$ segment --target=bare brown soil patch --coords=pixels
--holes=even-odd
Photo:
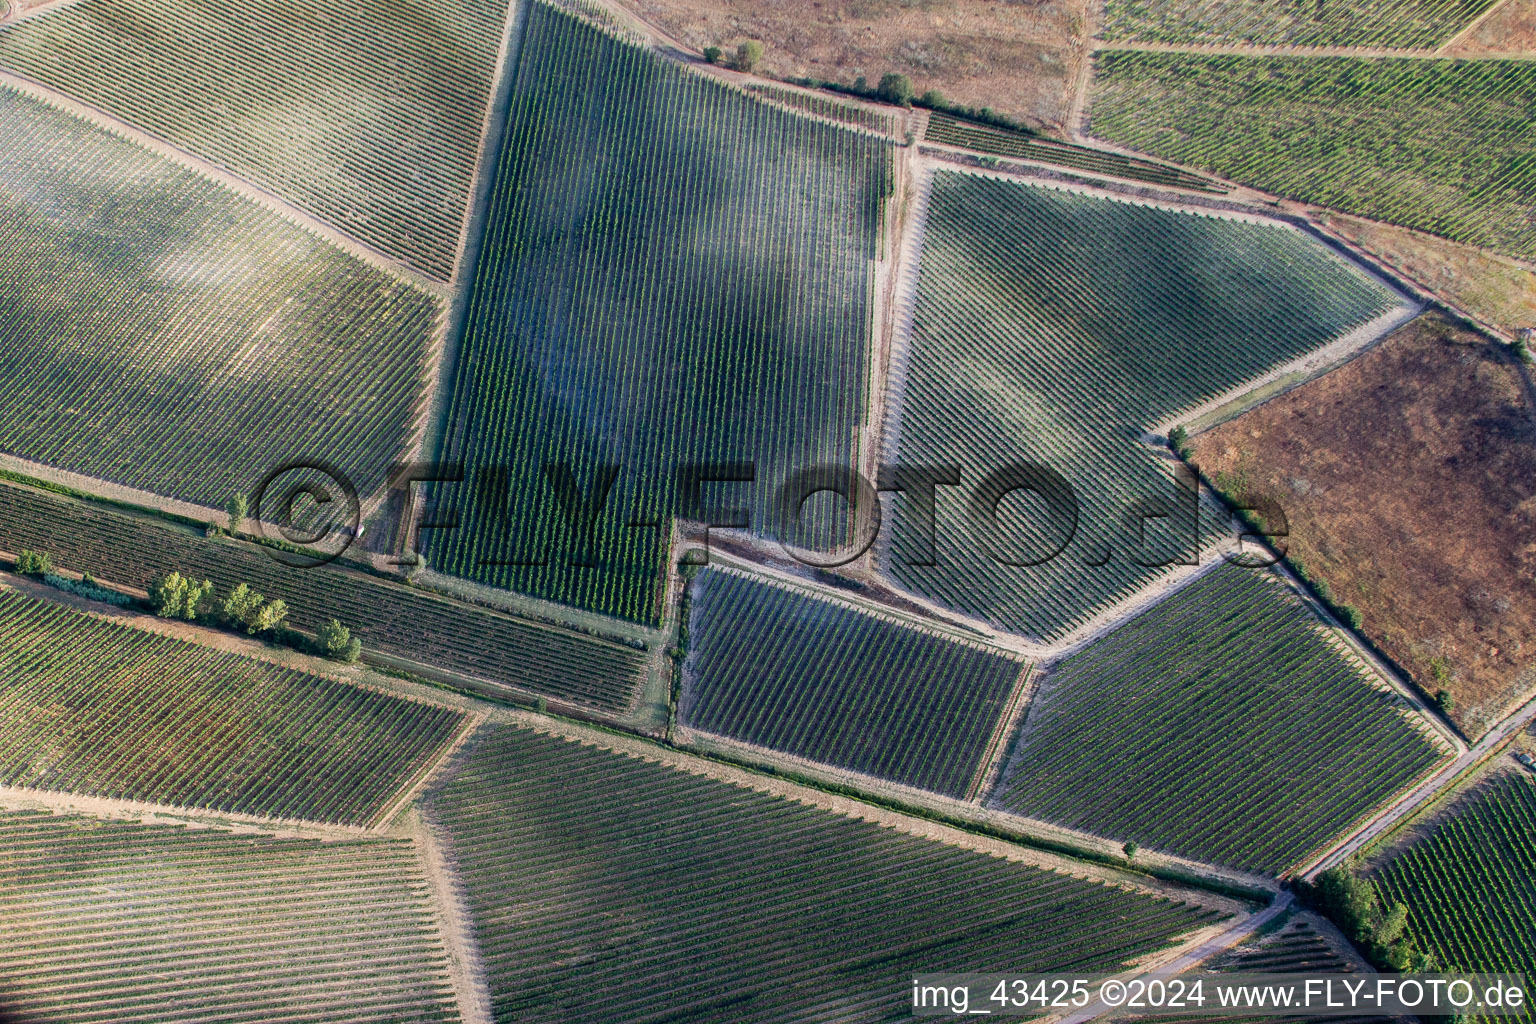
[[[1467,734],[1478,737],[1500,718],[1513,699],[1536,683],[1536,427],[1527,389],[1505,348],[1436,314],[1416,320],[1347,365],[1195,438],[1195,461],[1227,493],[1270,496],[1279,502],[1289,519],[1289,555],[1330,586],[1336,601],[1354,606],[1363,616],[1362,632],[1404,668],[1427,695],[1445,688],[1456,701],[1452,717]]]
[[[1515,260],[1398,227],[1354,217],[1326,213],[1323,218],[1327,226],[1418,284],[1490,325],[1512,334],[1519,328],[1536,326],[1536,274]]]
[[[1066,119],[1075,68],[1087,43],[1083,0],[620,0],[626,6],[696,52],[713,44],[732,54],[739,43],[757,39],[766,49],[758,71],[778,78],[805,77],[851,84],[861,75],[873,86],[887,71],[908,74],[919,93],[937,88],[948,100],[975,107],[987,107],[1035,126],[1059,128]]]
[[[1503,56],[1536,52],[1536,5],[1527,0],[1504,0],[1502,6],[1492,12],[1468,34],[1446,49],[1448,55],[1460,57],[1476,57]]]

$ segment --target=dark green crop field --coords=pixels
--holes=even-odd
[[[1026,719],[1022,741],[994,802],[1018,813],[1184,856],[1277,874],[1295,866],[1448,758],[1448,746],[1433,741],[1404,698],[1367,674],[1360,662],[1271,571],[1222,565],[1048,671]]]
[[[1161,420],[1251,381],[1394,308],[1395,294],[1311,238],[1286,226],[1175,210],[963,173],[941,171],[933,178],[909,353],[897,353],[890,391],[886,444],[899,462],[960,467],[960,489],[939,488],[935,549],[926,552],[915,520],[898,507],[887,531],[886,569],[907,589],[1008,630],[1042,638],[1057,638],[1169,570],[1158,564],[1184,558],[1226,526],[1220,512],[1205,504],[1197,527],[1188,494],[1175,485],[1170,465],[1142,437]],[[1019,496],[998,502],[995,532],[977,524],[970,505],[988,475],[1030,461],[1060,475],[1073,490],[1078,516],[1071,530]]]
[[[968,796],[1001,720],[1019,694],[1027,667],[1022,661],[766,582],[724,571],[705,570],[694,581],[680,720],[690,727],[954,797]]]
[[[774,490],[787,473],[825,463],[851,468],[864,415],[874,257],[892,169],[889,141],[802,116],[691,72],[543,3],[533,3],[517,69],[510,119],[453,389],[444,453],[463,462],[473,484],[446,488],[444,506],[460,518],[458,530],[432,532],[425,551],[435,569],[643,623],[658,621],[662,558],[679,501],[678,468],[699,463],[754,463],[755,487],[701,495],[707,505],[741,505],[769,529]],[[578,501],[601,507],[589,537],[576,527]]]
[[[519,728],[490,728],[473,740],[454,776],[426,798],[426,813],[460,872],[477,945],[483,957],[496,1020],[583,1022],[662,1020],[730,1021],[734,1024],[900,1019],[909,1013],[908,974],[939,964],[956,971],[1090,970],[1114,967],[1167,945],[1174,937],[1220,920],[1219,912],[957,848],[647,761]]]

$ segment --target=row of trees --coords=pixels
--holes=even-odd
[[[1364,951],[1368,959],[1379,968],[1397,972],[1435,970],[1433,954],[1418,949],[1409,928],[1409,907],[1401,901],[1385,906],[1375,883],[1370,879],[1356,875],[1341,864],[1320,874],[1314,884],[1298,883],[1299,895],[1336,924],[1345,935]]]
[[[148,590],[151,605],[158,616],[215,625],[283,642],[331,659],[350,663],[358,660],[362,645],[339,620],[332,618],[320,626],[313,641],[309,641],[296,631],[283,626],[289,609],[282,599],[270,600],[244,582],[238,583],[221,599],[216,596],[213,584],[207,580],[200,581],[173,571],[150,582]]]
[[[270,600],[242,581],[219,598],[212,583],[173,571],[151,581],[147,589],[150,606],[158,617],[215,625],[280,642],[334,660],[353,664],[360,657],[361,644],[339,620],[333,618],[319,627],[313,640],[284,625],[288,609],[283,599]],[[32,576],[81,596],[123,605],[128,603],[127,596],[100,586],[88,573],[78,582],[56,575],[49,553],[24,549],[17,554],[14,569],[19,574]],[[244,513],[237,518],[231,505],[231,524],[237,526]]]
[[[851,88],[844,86],[844,90],[910,108],[916,98],[915,86],[907,75],[896,73],[886,73],[876,88],[870,90],[866,78],[859,76]],[[765,53],[763,44],[755,40],[749,40],[740,44],[734,57],[727,66],[739,71],[750,73],[756,70]],[[723,64],[724,52],[720,46],[709,46],[703,49],[705,60],[712,64]],[[930,90],[922,96],[922,105],[940,108],[944,105],[943,96],[936,90]]]

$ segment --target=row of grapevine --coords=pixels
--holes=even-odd
[[[731,571],[705,570],[693,582],[680,719],[686,726],[955,797],[964,797],[988,749],[988,742],[1021,685],[1027,665],[1015,659]]]
[[[958,465],[962,486],[939,489],[936,565],[927,565],[926,539],[898,508],[882,558],[888,572],[907,588],[1008,630],[1056,638],[1168,570],[1148,564],[1191,555],[1195,536],[1207,543],[1226,527],[1221,514],[1207,503],[1197,530],[1188,496],[1175,484],[1168,464],[1143,444],[1143,433],[1164,418],[1239,386],[1394,308],[1395,294],[1308,237],[1285,226],[1174,210],[976,175],[939,171],[932,183],[909,348],[893,359],[887,459],[915,465]],[[966,506],[986,473],[1030,460],[1065,477],[1080,508],[1073,541],[1058,555],[1034,566],[1002,564],[1043,558],[1065,537],[1068,527],[1008,498],[999,509],[999,540],[989,538]]]
[[[658,621],[662,557],[678,504],[678,469],[697,463],[755,463],[755,489],[728,492],[726,504],[748,504],[759,527],[772,524],[775,488],[788,472],[822,464],[853,465],[856,432],[864,419],[873,266],[884,198],[892,185],[890,142],[795,114],[620,40],[569,14],[537,1],[530,10],[515,78],[510,118],[454,383],[444,453],[467,464],[478,486],[450,488],[443,501],[462,525],[428,538],[427,556],[442,571],[636,621]],[[556,497],[562,467],[571,487],[600,508],[590,538]]]
[[[1454,806],[1423,835],[1392,856],[1374,876],[1386,903],[1407,903],[1410,925],[1420,946],[1431,951],[1442,970],[1523,973],[1528,980],[1536,976],[1536,800],[1536,783],[1517,769],[1487,779]],[[1532,1021],[1536,1015],[1528,1011],[1523,1017],[1498,1019]]]
[[[368,825],[384,810],[391,796],[423,770],[463,726],[463,715],[447,708],[372,691],[100,619],[0,589],[0,785],[288,818]]]
[[[0,65],[84,101],[274,192],[306,211],[431,276],[445,281],[452,276],[507,12],[507,0],[295,0],[279,9],[245,0],[84,0],[0,31]]]
[[[898,133],[900,124],[898,115],[889,109],[846,101],[825,95],[763,82],[750,82],[745,87],[748,91],[788,107],[817,116],[839,121],[892,137]]]
[[[1226,189],[1208,179],[1170,167],[1025,132],[982,124],[935,112],[930,116],[924,136],[927,141],[984,152],[1058,165],[1074,169],[1212,193],[1226,193]]]
[[[1430,48],[1441,44],[1500,0],[1291,0],[1282,4],[1269,0],[1224,0],[1219,4],[1201,0],[1106,0],[1099,37],[1111,41],[1166,42],[1184,44],[1240,44]]]
[[[1098,54],[1091,131],[1103,138],[1297,200],[1393,223],[1521,256],[1536,256],[1536,223],[1529,214],[1536,199],[1536,62],[1521,60],[1453,60],[1223,56],[1113,51]]]
[[[288,624],[312,632],[332,617],[344,622],[370,651],[432,665],[605,712],[621,711],[631,703],[644,671],[644,653],[622,644],[488,610],[334,564],[301,569],[277,563],[269,554],[246,542],[209,538],[165,522],[0,481],[0,550],[15,552],[25,548],[50,553],[57,565],[131,587],[144,587],[151,579],[173,570],[215,583],[221,594],[241,582],[289,606]]]
[[[169,1021],[331,1022],[335,1021],[452,1022],[460,1020],[449,975],[448,955],[434,918],[422,868],[411,843],[402,840],[321,842],[25,811],[0,811],[0,1016],[9,1021],[65,1020],[79,1024],[162,1024]]]
[[[1449,753],[1401,696],[1369,672],[1272,570],[1222,566],[1181,589],[1118,629],[1050,669],[1029,709],[1022,737],[993,803],[1013,812],[1188,857],[1258,871],[1283,874],[1444,762]]]
[[[908,975],[925,970],[994,971],[1114,969],[1220,917],[1219,912],[976,853],[640,759],[523,729],[497,728],[478,733],[454,777],[425,799],[425,812],[458,867],[497,1020],[595,1022],[679,1019],[782,1022],[896,1019],[909,1011]]]
[[[226,189],[111,133],[6,87],[0,92],[0,260],[7,284],[5,314],[0,322],[1,450],[49,465],[218,508],[236,491],[248,493],[267,472],[292,458],[322,459],[342,468],[364,494],[376,491],[412,436],[431,342],[443,313],[439,302]]]

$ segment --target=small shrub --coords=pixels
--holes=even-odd
[[[315,652],[330,659],[353,664],[360,656],[361,642],[350,634],[350,630],[337,619],[332,618],[317,630],[315,642]]]
[[[878,96],[885,101],[907,107],[911,106],[915,93],[913,85],[909,77],[905,75],[896,73],[887,73],[882,78],[878,87]]]
[[[1363,621],[1362,615],[1358,609],[1350,605],[1345,605],[1340,608],[1341,619],[1351,628],[1357,630],[1361,628]]]
[[[1127,841],[1123,846],[1123,852],[1127,859],[1133,860],[1136,856],[1139,850],[1138,844],[1133,841]]]
[[[1453,695],[1447,690],[1442,688],[1437,691],[1434,697],[1434,704],[1442,713],[1448,715],[1454,710],[1455,704]]]
[[[764,55],[764,48],[761,42],[750,40],[740,44],[738,48],[735,63],[735,69],[744,72],[753,72]]]
[[[53,567],[49,553],[35,551],[28,549],[23,549],[18,552],[14,570],[20,575],[42,576],[53,571]]]
[[[703,49],[704,60],[711,64],[718,64],[722,56],[723,52],[721,48],[717,46],[709,46]]]
[[[1182,459],[1188,460],[1189,452],[1187,429],[1182,425],[1176,425],[1168,432],[1168,443],[1171,449]]]
[[[88,599],[105,603],[120,607],[127,607],[132,603],[132,599],[126,595],[97,585],[88,575],[77,581],[52,573],[43,574],[43,582],[61,591]]]
[[[934,109],[941,109],[945,106],[945,101],[941,91],[934,89],[929,89],[923,93],[919,101],[919,105]]]

